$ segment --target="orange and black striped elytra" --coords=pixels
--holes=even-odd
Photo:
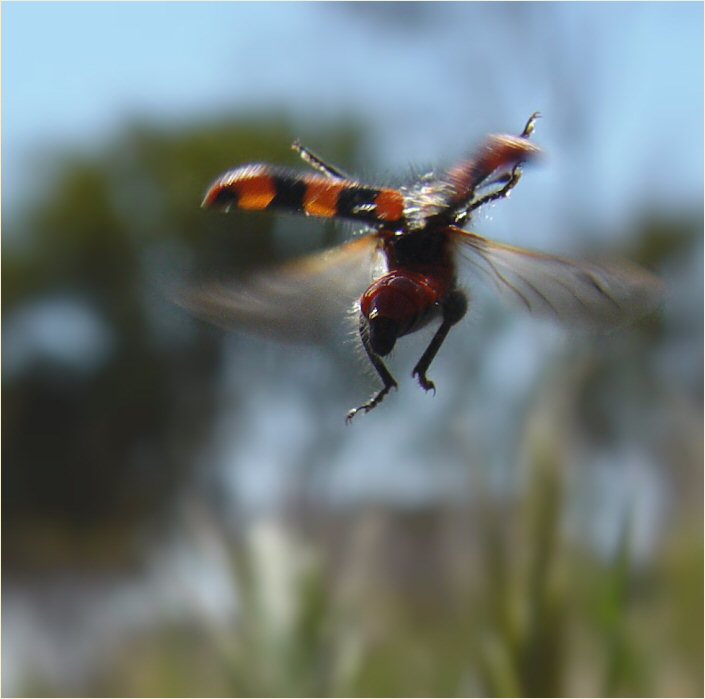
[[[182,303],[200,315],[220,324],[243,326],[296,339],[306,339],[332,300],[342,299],[356,310],[362,347],[383,385],[367,402],[348,412],[348,421],[359,411],[370,412],[397,384],[384,362],[398,340],[438,318],[441,323],[411,373],[424,390],[436,390],[426,373],[450,330],[466,314],[469,298],[457,279],[461,259],[484,273],[500,292],[532,312],[544,313],[564,322],[585,322],[590,325],[617,324],[651,309],[659,298],[662,286],[651,274],[635,266],[579,262],[497,243],[462,229],[477,208],[508,196],[520,179],[524,163],[534,160],[542,151],[529,141],[539,114],[533,114],[519,136],[490,135],[470,157],[442,173],[426,175],[412,185],[398,189],[371,186],[355,181],[296,142],[293,147],[316,172],[307,174],[265,164],[247,164],[224,173],[208,189],[202,206],[218,210],[281,211],[315,217],[345,219],[367,224],[368,230],[347,243],[233,284],[204,286],[182,297]]]
[[[223,174],[210,188],[203,202],[203,206],[227,209],[234,207],[249,211],[262,210],[281,210],[313,216],[329,218],[335,217],[370,223],[398,224],[403,220],[404,200],[400,191],[389,189],[378,189],[347,180],[315,175],[302,175],[291,170],[254,163]]]

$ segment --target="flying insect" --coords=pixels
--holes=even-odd
[[[521,179],[523,166],[537,159],[542,151],[530,140],[539,114],[534,113],[519,135],[491,135],[467,158],[444,172],[426,175],[408,187],[377,188],[351,178],[295,141],[293,148],[314,171],[308,174],[260,163],[242,165],[219,176],[206,191],[202,206],[216,210],[278,211],[364,223],[365,230],[342,245],[254,275],[241,282],[206,286],[190,293],[184,304],[200,315],[223,326],[247,326],[304,340],[310,318],[320,314],[324,305],[339,299],[352,307],[357,319],[360,342],[382,385],[367,401],[347,413],[348,422],[358,413],[373,410],[397,384],[384,361],[399,339],[435,321],[440,321],[434,335],[411,371],[423,390],[436,392],[427,372],[452,327],[466,315],[469,297],[458,281],[459,262],[467,262],[487,273],[499,292],[514,299],[528,311],[556,317],[559,321],[606,325],[622,323],[651,309],[660,296],[660,282],[650,273],[634,265],[580,262],[498,243],[464,229],[477,209],[508,196]]]

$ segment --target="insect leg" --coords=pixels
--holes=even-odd
[[[369,340],[369,333],[367,325],[367,321],[361,314],[360,319],[360,335],[364,349],[372,365],[383,382],[383,387],[365,403],[358,407],[350,410],[346,417],[346,422],[350,423],[355,415],[360,411],[368,412],[378,405],[392,388],[397,389],[397,383],[386,367],[381,357],[372,350]]]
[[[489,186],[498,185],[503,185],[502,187],[482,196],[472,197],[465,205],[458,208],[454,214],[454,223],[460,226],[464,225],[471,213],[482,206],[493,201],[508,197],[511,191],[518,183],[522,174],[521,165],[532,153],[531,148],[525,145],[519,147],[524,157],[520,158],[512,154],[509,145],[517,149],[516,139],[509,144],[501,142],[503,137],[495,137],[494,150],[489,150],[485,155],[485,159],[490,161],[483,165],[488,171],[477,184],[470,188],[470,194],[473,195],[475,187],[485,188]],[[518,139],[528,139],[535,130],[535,122],[541,115],[537,111],[529,117]],[[498,166],[510,165],[512,160],[520,161],[514,165],[509,173],[487,180],[486,177],[490,175],[489,169],[494,169]],[[465,174],[461,172],[459,176],[463,178]],[[493,158],[499,162],[493,162]],[[466,181],[465,185],[470,186]]]
[[[447,298],[444,304],[442,322],[425,351],[413,369],[412,376],[417,378],[422,388],[427,391],[431,390],[435,391],[435,384],[427,378],[426,373],[452,326],[461,320],[467,310],[467,296],[460,290],[454,290]]]
[[[521,167],[517,164],[512,170],[510,175],[504,186],[500,189],[485,195],[474,201],[462,212],[462,221],[474,210],[486,204],[509,196],[510,192],[518,183],[522,175]]]
[[[535,122],[542,116],[540,112],[534,112],[530,117],[527,122],[520,136],[524,138],[528,138],[532,134],[535,129]]]
[[[335,179],[350,179],[347,175],[337,168],[325,162],[322,159],[300,143],[297,139],[292,145],[292,149],[308,164],[312,167],[328,177]]]
[[[463,222],[472,211],[488,203],[507,197],[520,180],[522,173],[520,165],[516,165],[506,179],[504,186],[498,190],[485,195],[474,201],[463,211],[460,217]],[[541,116],[540,112],[535,112],[529,118],[520,136],[523,138],[529,138],[535,129],[535,123]],[[498,184],[503,181],[501,179],[496,182]]]

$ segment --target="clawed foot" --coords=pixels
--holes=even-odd
[[[528,120],[522,133],[520,137],[527,138],[531,136],[535,129],[535,124],[536,120],[542,117],[541,112],[534,112]]]
[[[355,415],[362,410],[366,413],[373,408],[365,404],[359,407],[349,410],[346,416],[346,424],[351,424],[352,421]]]
[[[367,402],[356,408],[350,410],[347,414],[345,423],[350,424],[357,413],[361,411],[368,413],[380,403],[391,389],[397,389],[397,384],[394,382],[384,387]]]
[[[434,382],[427,378],[425,371],[420,370],[419,368],[415,368],[412,373],[412,377],[416,378],[422,388],[426,391],[433,391],[433,395],[435,396],[436,390]]]

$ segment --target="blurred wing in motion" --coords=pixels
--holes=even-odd
[[[626,262],[602,264],[570,260],[498,243],[456,228],[454,233],[469,261],[489,275],[501,294],[533,313],[554,318],[563,323],[575,325],[601,326],[620,325],[652,311],[660,300],[663,292],[662,282],[645,270]]]
[[[330,326],[344,317],[371,281],[378,250],[378,241],[374,235],[367,235],[326,251],[294,260],[281,266],[255,273],[239,282],[210,283],[191,289],[178,295],[177,302],[199,317],[229,329],[246,329],[268,336],[291,341],[310,343],[321,342],[330,332]]]

